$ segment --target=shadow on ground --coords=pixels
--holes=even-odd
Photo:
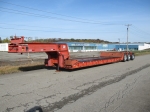
[[[19,67],[19,70],[22,71],[27,71],[36,70],[43,69],[52,70],[56,70],[56,72],[74,72],[86,69],[97,67],[103,66],[107,66],[111,64],[114,64],[112,63],[107,63],[109,64],[98,65],[86,67],[75,69],[69,69],[59,68],[59,70],[57,70],[57,67],[47,67],[44,65],[36,65],[24,67]]]
[[[45,65],[32,65],[34,66],[21,67],[19,67],[19,70],[22,71],[29,71],[34,70],[45,69],[45,68],[49,70],[55,70],[55,68],[53,67],[45,67]]]

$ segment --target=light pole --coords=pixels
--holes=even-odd
[[[128,30],[130,25],[131,27],[131,24],[128,24],[124,26],[127,26],[127,52],[128,50]]]
[[[120,38],[118,38],[119,42],[119,52],[120,50]]]

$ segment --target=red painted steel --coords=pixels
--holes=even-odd
[[[24,41],[24,36],[22,36],[19,38],[15,36],[13,36],[15,37],[11,39],[11,43],[13,44],[14,42],[14,44],[19,43],[23,43]]]
[[[100,65],[104,64],[117,62],[122,61],[124,61],[124,56],[127,55],[131,55],[134,53],[130,52],[120,52],[114,51],[104,52],[104,51],[100,53],[100,57],[96,57],[82,58],[71,59],[69,55],[68,48],[67,44],[63,43],[25,43],[24,41],[24,37],[18,38],[16,38],[16,37],[11,40],[11,44],[9,44],[9,53],[19,53],[36,52],[44,52],[48,55],[48,59],[45,59],[45,66],[56,66],[58,71],[60,66],[60,68],[71,69],[75,69],[80,68],[93,66]]]

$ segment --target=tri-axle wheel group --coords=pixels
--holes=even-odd
[[[131,54],[124,54],[124,58],[123,61],[126,62],[124,61],[134,60],[135,59],[135,55],[133,53]]]

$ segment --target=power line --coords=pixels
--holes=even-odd
[[[149,39],[141,35],[139,35],[135,32],[130,31],[131,34],[136,36],[142,39]]]
[[[16,10],[7,8],[0,7],[1,8],[2,8],[2,11],[5,12],[18,14],[23,15],[31,16],[43,18],[51,19],[55,19],[59,20],[68,21],[76,22],[85,23],[98,24],[98,23],[94,23],[81,21],[73,20],[61,18],[51,16],[47,16],[34,13],[27,12],[23,11]],[[5,10],[4,11],[4,9],[5,9]],[[99,23],[99,24],[100,24],[101,23]]]
[[[2,25],[16,26],[20,26],[31,27],[41,28],[45,28],[56,29],[56,28],[49,27],[35,26],[30,25],[18,24],[14,24],[10,23],[12,24],[8,23],[0,23]],[[101,32],[98,30],[86,30],[86,32]],[[62,29],[58,28],[60,30],[80,30],[78,29],[67,29],[65,28],[66,29],[62,28],[64,29],[60,28]],[[119,32],[125,32],[123,31],[116,31]]]
[[[23,8],[29,9],[42,12],[47,13],[48,13],[61,16],[68,17],[81,20],[85,20],[88,22],[82,22],[85,23],[91,23],[92,20],[93,23],[91,24],[97,24],[110,25],[125,25],[123,24],[114,24],[106,22],[101,22],[88,19],[75,17],[67,15],[60,14],[48,11],[43,10],[30,7],[25,6],[12,3],[1,0],[0,1],[1,2],[12,5],[17,6]],[[79,22],[81,21],[77,21],[75,22]],[[12,10],[12,9],[11,8],[11,10]],[[69,19],[69,21],[70,21],[70,20]]]
[[[143,30],[138,30],[138,28],[132,27],[131,28],[131,33],[132,33],[141,38],[146,39],[150,37],[150,35],[148,33],[141,31]]]
[[[65,31],[56,31],[44,30],[40,30],[26,29],[22,29],[16,28],[4,27],[0,27],[1,29],[5,29],[16,30],[21,30],[32,31],[36,31],[40,32],[38,31],[45,32],[53,32],[66,33],[102,33],[100,31],[96,32],[82,31],[71,32]],[[102,31],[105,33],[117,33],[117,30],[116,32],[104,31],[106,32]]]
[[[23,15],[31,16],[43,18],[51,19],[60,20],[74,22],[84,23],[95,24],[108,25],[121,25],[123,24],[119,24],[107,23],[100,23],[96,22],[98,23],[95,22],[81,21],[68,19],[60,18],[59,17],[47,16],[34,13],[27,12],[23,11],[16,10],[7,8],[4,8],[0,10],[4,12],[5,12],[18,14]],[[2,8],[1,6],[0,8]]]
[[[33,31],[37,31],[50,32],[60,32],[58,31],[50,31],[42,30],[38,30],[26,29],[22,29],[14,28],[4,27],[0,27],[2,29],[7,29],[20,30]]]
[[[66,15],[56,13],[52,12],[39,9],[28,7],[16,4],[15,4],[1,0],[0,1],[1,2],[9,4],[16,6],[25,8],[38,11],[48,13],[57,15],[67,17],[78,19],[83,20],[92,21],[94,20],[80,18]]]
[[[138,29],[137,27],[135,28],[136,27],[131,27],[131,29],[130,33],[135,36],[136,36],[136,40],[138,38],[142,39],[142,42],[144,40],[148,40],[150,38],[146,36],[149,36],[148,33],[144,32],[143,31]],[[134,25],[133,24],[133,26],[134,26]]]
[[[133,27],[141,32],[146,33],[144,34],[150,35],[150,33],[146,32],[145,31],[140,29],[134,25],[133,26]]]
[[[6,23],[0,23],[0,24],[5,25],[10,25],[21,26],[34,27],[47,28],[51,28],[53,27],[48,27],[36,26],[29,25],[19,24],[14,24],[10,23],[12,24],[8,23],[10,24]],[[65,30],[67,30],[66,28]]]
[[[101,22],[89,21],[84,21],[78,20],[66,19],[58,17],[52,16],[47,16],[39,14],[29,12],[21,11],[13,9],[3,7],[0,7],[1,8],[2,8],[1,11],[9,13],[13,13],[23,15],[31,16],[45,18],[49,19],[53,19],[67,21],[75,22],[84,23],[94,24],[109,25],[124,25],[122,24],[117,24],[105,22]]]

